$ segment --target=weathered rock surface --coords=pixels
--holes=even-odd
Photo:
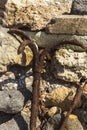
[[[67,125],[66,126],[66,130],[84,130],[79,120],[78,121],[78,117],[75,115],[73,115],[71,114],[68,119]]]
[[[51,64],[52,73],[54,74],[55,78],[57,78],[70,82],[75,82],[77,83],[81,81],[79,80],[83,77],[87,78],[87,53],[85,52],[74,52],[73,50],[61,49],[57,51],[56,52],[52,60],[52,66]]]
[[[61,111],[59,107],[59,109],[58,108],[57,106],[54,106],[50,108],[47,113],[48,116],[51,117],[57,113],[58,113],[59,110]]]
[[[71,2],[69,2],[69,0],[66,1],[62,0],[63,1],[55,0],[57,1],[53,0],[52,1],[48,0],[19,0],[20,1],[14,0],[3,0],[5,2],[1,2],[3,1],[1,0],[0,1],[0,3],[1,7],[0,5],[1,9],[0,7],[1,13],[1,22],[2,22],[4,26],[10,26],[17,25],[21,27],[22,26],[26,26],[32,30],[40,30],[46,27],[46,26],[50,21],[51,19],[59,14],[65,13],[66,12],[70,12]],[[5,9],[3,8],[4,6],[5,8]]]
[[[30,121],[29,117],[30,119],[29,115],[25,115],[24,113],[19,114],[21,113],[18,114],[15,116],[10,120],[1,124],[0,126],[0,130],[30,130],[29,127],[29,119]]]
[[[55,130],[53,129],[58,130],[59,129],[59,125],[61,120],[61,115],[59,114],[57,114],[48,119],[48,121],[44,126],[44,130]]]
[[[10,70],[9,71],[5,73],[0,76],[0,90],[13,90],[11,89],[16,90],[22,89],[24,92],[26,89],[29,90],[31,92],[32,91],[32,87],[33,79],[32,69],[29,69],[29,67],[25,67],[17,66],[13,65],[15,66],[11,67],[11,70],[9,67]],[[27,92],[26,93],[27,95]]]
[[[30,110],[31,106],[31,102],[29,100],[25,106],[22,111],[14,115],[15,114],[11,115],[13,114],[0,113],[0,130],[30,130],[30,119],[31,111]],[[37,128],[39,126],[41,122],[40,121],[38,118],[37,123]]]
[[[18,64],[24,66],[28,65],[31,61],[33,56],[33,55],[30,49],[27,47],[26,48],[23,54],[18,55],[17,51],[20,44],[14,37],[7,33],[8,29],[4,28],[3,29],[0,25],[0,72],[4,72],[7,71],[7,66],[9,65]]]
[[[20,42],[15,38],[11,35],[6,32],[9,30],[0,26],[0,72],[4,72],[7,71],[7,66],[15,64],[20,64],[18,65],[24,66],[28,65],[31,61],[33,57],[33,55],[31,51],[28,47],[26,47],[24,53],[19,55],[17,53],[18,48],[20,44]],[[87,46],[87,36],[83,36],[71,35],[66,35],[46,34],[46,33],[41,31],[37,32],[32,32],[26,31],[26,33],[32,37],[39,47],[45,47],[49,45],[53,45],[55,43],[59,41],[66,40],[70,40],[75,39],[83,44]],[[65,45],[66,48],[71,48],[71,49],[75,50],[84,51],[79,47],[71,45]]]
[[[47,93],[45,97],[45,105],[48,107],[57,106],[62,108],[62,110],[70,109],[69,108],[75,95],[76,89],[74,88],[70,88],[62,86],[63,87],[59,87],[55,89],[50,93]]]
[[[82,43],[83,44],[87,46],[87,36],[83,36],[73,35],[62,35],[52,34],[48,34],[42,31],[34,32],[26,31],[26,33],[32,37],[35,41],[39,47],[46,47],[54,44],[60,41],[67,40],[77,40],[77,41]],[[81,48],[74,45],[65,45],[66,48],[75,50],[82,51],[82,49]]]
[[[87,16],[87,0],[74,0],[72,4],[71,10],[71,14],[81,15],[85,15],[86,14]]]
[[[58,34],[70,34],[83,35],[87,35],[87,24],[86,26],[87,20],[87,16],[86,15],[84,16],[68,15],[60,15],[55,18],[54,19],[52,24],[48,24],[46,29],[48,33],[52,33],[53,35],[53,33]]]
[[[7,91],[0,91],[0,99],[1,97],[0,104],[0,111],[7,113],[17,113],[21,111],[23,109],[25,101],[25,98],[20,91],[14,90],[11,90]]]
[[[57,114],[48,119],[48,122],[45,124],[44,129],[47,130],[58,130],[60,125],[61,115],[59,114]],[[70,115],[68,121],[67,122],[66,129],[64,130],[83,130],[83,128],[79,120],[78,121],[78,117],[75,115]]]

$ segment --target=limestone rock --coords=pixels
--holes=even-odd
[[[65,49],[61,49],[57,51],[56,52],[52,60],[52,66],[51,64],[52,73],[54,74],[55,78],[64,80],[70,82],[75,82],[77,83],[81,81],[79,80],[83,77],[87,78],[87,53],[85,52],[73,52],[75,51],[68,49],[70,50]]]
[[[33,56],[33,55],[29,47],[26,47],[26,48],[23,54],[18,55],[17,51],[19,46],[20,46],[20,44],[14,37],[7,33],[8,29],[4,28],[3,29],[0,25],[0,72],[3,72],[7,71],[7,66],[15,64],[18,64],[24,66],[28,65],[31,61]]]
[[[87,27],[86,22],[87,24],[87,16],[86,15],[82,16],[70,15],[60,15],[55,18],[54,19],[52,24],[48,24],[46,29],[48,33],[52,33],[53,35],[53,33],[58,34],[70,34],[83,35],[87,35]]]
[[[59,129],[59,125],[61,120],[61,114],[55,114],[57,115],[53,115],[50,119],[49,117],[48,121],[44,126],[44,130],[55,130],[53,129],[58,130]]]
[[[66,130],[84,130],[83,127],[78,119],[79,118],[75,115],[73,115],[71,114],[68,119],[67,123]]]
[[[58,0],[54,1],[56,0],[31,0],[33,1],[29,0],[18,0],[20,1],[14,0],[7,0],[6,2],[2,2],[2,0],[1,0],[0,0],[0,4],[6,8],[4,9],[0,8],[1,12],[2,15],[3,13],[3,16],[1,16],[1,20],[3,25],[6,26],[11,26],[16,25],[20,27],[23,26],[21,27],[26,26],[27,27],[32,29],[30,30],[40,30],[46,27],[46,26],[50,21],[51,19],[59,14],[65,13],[66,12],[70,12],[71,2],[70,4],[69,0],[64,2],[64,0],[60,1]],[[6,0],[3,0],[4,1]]]
[[[5,115],[5,113],[2,114],[2,118],[1,116],[0,118],[0,130],[30,130],[30,117],[31,113],[30,108],[28,104],[27,102],[27,104],[22,111],[14,115],[10,115],[10,119],[9,117],[8,119],[9,115]],[[39,126],[41,122],[39,121],[41,120],[37,119],[37,128]],[[0,112],[0,117],[1,115],[1,114]]]
[[[1,97],[0,104],[0,111],[2,111],[8,113],[17,113],[23,109],[24,103],[25,98],[24,97],[20,91],[14,90],[10,90],[8,91],[0,91],[0,99]]]
[[[72,4],[71,10],[71,14],[81,15],[85,15],[86,14],[87,16],[87,0],[74,0]]]
[[[45,130],[55,130],[53,129],[58,130],[59,130],[60,125],[61,115],[59,114],[57,114],[48,119],[48,122],[45,124],[44,129]],[[67,123],[65,130],[83,130],[83,128],[79,120],[78,121],[78,117],[75,115],[70,115],[68,120]]]
[[[45,105],[48,107],[57,106],[62,108],[62,110],[70,109],[69,108],[75,95],[76,89],[75,88],[71,88],[71,89],[67,87],[61,86],[63,87],[59,87],[55,89],[50,93],[46,94],[45,99]]]
[[[78,40],[76,41],[80,42],[86,46],[87,46],[87,36],[83,36],[73,35],[62,35],[52,34],[48,34],[42,31],[35,32],[27,31],[25,32],[32,37],[39,47],[43,47],[43,48],[54,44],[60,41],[67,40]],[[79,51],[83,51],[83,49],[77,46],[68,44],[63,46],[63,47],[70,49],[72,49],[76,51],[76,50]]]
[[[1,124],[0,126],[0,130],[30,130],[29,125],[29,119],[30,121],[29,115],[26,116],[25,114],[21,112],[21,114],[18,114],[8,121]]]
[[[48,111],[48,113],[47,113],[49,117],[53,116],[54,115],[58,112],[58,108],[55,106],[53,107],[51,107]]]
[[[15,66],[11,66],[10,71],[7,72],[1,75],[0,76],[0,90],[3,90],[1,91],[6,90],[6,91],[9,90],[15,90],[13,91],[18,90],[20,90],[20,88],[23,92],[24,90],[26,95],[28,93],[27,97],[30,97],[28,96],[30,93],[26,91],[30,91],[31,93],[32,89],[33,77],[32,69],[28,68],[30,67],[25,67],[14,65]]]
[[[7,66],[15,64],[20,64],[18,65],[24,66],[28,65],[31,61],[33,57],[33,55],[31,51],[28,47],[26,47],[23,54],[18,55],[17,52],[18,48],[20,44],[20,42],[15,38],[11,35],[7,33],[7,30],[9,30],[0,26],[0,46],[1,44],[0,49],[0,72],[4,72],[7,71]],[[26,31],[27,34],[32,37],[35,42],[36,42],[39,47],[43,47],[43,48],[58,42],[58,41],[67,40],[71,40],[75,39],[80,42],[86,46],[87,46],[87,36],[83,36],[71,35],[62,35],[50,34],[46,34],[46,33],[41,31],[37,32],[34,32]],[[65,48],[72,49],[76,51],[76,50],[79,51],[84,51],[81,48],[73,45],[64,45],[63,47]]]

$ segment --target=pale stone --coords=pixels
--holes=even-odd
[[[7,0],[6,2],[2,2],[2,0],[0,0],[0,4],[3,6],[1,7],[5,6],[5,9],[0,9],[4,15],[5,16],[1,17],[2,22],[4,26],[11,26],[16,25],[24,27],[26,26],[27,28],[31,28],[31,30],[40,30],[46,27],[46,26],[50,21],[54,16],[55,18],[58,14],[62,14],[66,12],[70,12],[71,3],[68,1],[70,0],[66,1],[62,1],[62,2],[58,0],[54,1],[56,0],[31,0],[33,1],[29,0]]]
[[[71,114],[68,119],[67,123],[66,128],[65,130],[84,130],[83,127],[80,122],[77,116],[72,114]]]
[[[58,34],[70,34],[83,35],[87,35],[87,23],[86,25],[87,21],[87,15],[82,16],[74,15],[60,15],[55,18],[54,19],[52,24],[48,24],[46,29],[48,33],[52,33],[53,35],[53,33]]]
[[[20,113],[15,115],[12,119],[9,120],[4,122],[1,124],[0,125],[0,130],[30,130],[29,125],[30,125],[29,121],[30,123],[30,116],[29,115],[25,115],[22,111],[20,115]],[[29,114],[29,113],[28,112],[28,114]]]
[[[71,104],[76,92],[76,89],[72,87],[73,88],[67,88],[69,87],[61,86],[63,87],[59,87],[55,89],[50,93],[47,93],[45,97],[45,102],[46,106],[50,106],[49,107],[53,106],[57,106],[62,108],[62,110],[64,110],[69,109]]]
[[[10,66],[12,67],[8,69],[10,70],[6,72],[0,76],[0,90],[6,91],[5,90],[7,91],[12,90],[16,91],[15,90],[23,89],[24,90],[24,94],[27,94],[28,92],[27,98],[29,94],[31,96],[32,89],[33,77],[32,69],[29,69],[29,67],[25,67],[14,65],[15,66]],[[29,92],[30,90],[30,94]]]
[[[7,113],[9,113],[14,114],[19,112],[23,109],[25,101],[25,98],[20,91],[16,90],[10,90],[8,91],[0,91],[0,99],[1,97],[0,104],[0,111]]]
[[[0,49],[0,72],[4,72],[7,71],[7,66],[9,65],[18,64],[24,66],[28,65],[31,61],[33,57],[33,55],[31,51],[28,47],[26,47],[23,54],[18,55],[17,52],[19,45],[20,47],[20,42],[18,42],[21,41],[20,37],[14,38],[15,37],[7,33],[8,29],[1,27],[0,28],[0,46],[1,44]],[[74,40],[74,39],[78,41],[79,42],[80,42],[86,46],[87,46],[87,36],[83,36],[71,35],[62,35],[50,34],[46,34],[46,33],[41,31],[37,32],[33,32],[27,31],[25,32],[36,42],[38,46],[44,48],[48,46],[52,45],[60,41],[67,40]],[[79,47],[74,45],[69,45],[71,44],[62,46],[63,48],[72,49],[76,51],[82,51],[84,50]],[[19,41],[18,40],[16,39],[19,39]],[[25,56],[24,54],[25,52]]]
[[[33,57],[32,51],[31,51],[29,47],[26,47],[24,51],[25,52],[19,55],[17,52],[20,45],[20,42],[15,38],[9,34],[7,33],[8,29],[0,27],[0,72],[3,72],[7,71],[7,66],[15,64],[18,64],[24,66],[29,65],[29,64],[31,61]]]
[[[73,52],[75,51],[68,49],[70,50],[64,49],[58,49],[60,50],[56,51],[54,56],[52,60],[51,69],[52,73],[54,74],[55,78],[65,80],[63,81],[74,82],[79,83],[82,77],[83,77],[87,78],[87,53],[85,52]]]
[[[69,40],[78,40],[76,41],[80,42],[87,47],[87,36],[83,36],[73,35],[62,35],[52,34],[48,34],[42,31],[34,32],[26,31],[26,33],[32,37],[39,47],[43,47],[43,48],[54,44],[60,41]],[[84,50],[80,47],[74,45],[68,44],[66,45],[62,46],[64,45],[61,46],[68,49],[71,49],[77,51],[82,51]]]
[[[49,115],[47,116],[51,116],[50,117],[57,113],[58,109],[55,105],[54,107],[52,107],[49,109],[47,114]]]

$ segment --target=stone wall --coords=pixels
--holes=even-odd
[[[31,29],[32,30],[40,30],[45,28],[46,26],[50,21],[50,20],[60,14],[62,14],[66,12],[70,12],[70,7],[71,3],[68,1],[64,1],[64,0],[60,2],[59,0],[32,0],[34,1],[28,0],[18,0],[20,1],[14,0],[10,0],[4,1],[0,0],[0,4],[1,6],[0,8],[1,20],[0,20],[3,25],[7,27],[12,26],[21,26],[19,27],[23,26]]]
[[[70,15],[71,9],[72,0],[0,0],[0,130],[30,130],[29,125],[30,118],[31,112],[32,86],[33,80],[32,64],[33,54],[30,48],[26,46],[22,54],[18,54],[18,48],[23,40],[22,38],[16,35],[14,36],[8,33],[9,28],[13,27],[17,27],[21,29],[26,32],[29,37],[30,35],[33,40],[38,46],[39,48],[43,49],[52,45],[60,41],[69,41],[74,40],[78,42],[83,46],[84,45],[87,49],[87,15],[82,16],[82,15],[76,16],[78,15]],[[76,92],[77,87],[81,80],[87,78],[87,53],[80,47],[70,44],[65,44],[55,50],[54,55],[50,54],[47,63],[47,67],[43,71],[43,72],[40,84],[40,89],[42,93],[42,98],[45,104],[47,117],[47,121],[44,126],[44,130],[54,130],[55,128],[59,129],[59,125],[62,118],[62,114],[66,115],[66,111],[68,111],[71,105]],[[87,122],[85,122],[87,119],[87,111],[84,110],[84,108],[87,108],[87,85],[82,94],[82,99],[78,107],[80,108],[75,111],[77,116],[73,115],[74,116],[70,115],[69,120],[67,124],[67,130],[75,130],[79,129],[80,130],[87,129]],[[37,127],[42,123],[39,118],[37,121]]]

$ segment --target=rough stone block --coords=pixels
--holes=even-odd
[[[3,25],[7,27],[15,25],[14,26],[26,27],[32,30],[40,30],[45,28],[48,23],[49,23],[51,19],[59,14],[65,13],[66,12],[70,12],[71,3],[69,3],[69,0],[68,0],[64,2],[63,1],[61,2],[58,0],[54,1],[56,0],[31,0],[33,1],[29,0],[7,0],[7,2],[2,2],[2,0],[0,0],[1,5],[2,5],[4,6],[0,7],[0,11],[1,9],[3,13],[4,11],[4,18],[2,18],[2,21]],[[5,9],[2,9],[2,7],[4,7],[5,5]]]
[[[74,15],[58,15],[60,16],[56,16],[58,17],[56,18],[51,22],[53,23],[48,24],[46,30],[48,33],[63,34],[70,34],[83,35],[87,35],[87,16],[86,15],[82,16]]]
[[[9,65],[18,64],[24,66],[30,65],[29,64],[31,61],[33,57],[33,55],[31,50],[27,45],[24,51],[24,54],[18,54],[17,52],[18,48],[20,45],[20,44],[17,39],[13,37],[9,34],[6,32],[9,30],[0,26],[0,72],[4,72],[7,71],[7,66]]]
[[[74,0],[72,4],[71,13],[72,14],[84,15],[85,13],[87,16],[87,0]]]
[[[56,79],[59,79],[69,82],[79,83],[82,77],[83,79],[83,76],[86,80],[87,76],[87,53],[85,52],[75,52],[72,50],[63,49],[61,48],[60,50],[56,51],[54,56],[52,60],[51,61],[51,70],[53,73]]]

